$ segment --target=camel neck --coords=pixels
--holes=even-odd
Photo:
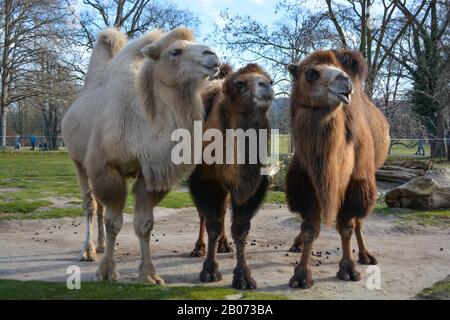
[[[165,116],[166,117],[172,117],[174,121],[173,125],[177,128],[184,128],[192,131],[194,126],[194,121],[203,121],[203,106],[200,94],[200,87],[197,83],[193,82],[187,84],[182,87],[169,86],[161,82],[155,81],[153,90],[155,97],[155,101],[158,101],[157,113]]]

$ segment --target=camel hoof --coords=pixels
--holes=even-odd
[[[243,290],[252,290],[257,288],[257,284],[255,280],[251,277],[250,269],[246,268],[242,269],[243,268],[236,268],[234,271],[234,275],[232,283],[232,287],[236,289]]]
[[[98,281],[108,281],[115,282],[115,281],[119,280],[120,276],[117,270],[116,270],[114,261],[106,260],[103,259],[100,264],[98,271],[97,270],[95,279]]]
[[[361,276],[359,272],[356,269],[354,261],[341,261],[340,264],[340,268],[338,272],[337,273],[337,278],[344,281],[352,281],[356,282],[361,280]]]
[[[190,257],[201,257],[205,256],[206,253],[205,246],[196,247],[198,246],[196,246],[190,254]]]
[[[222,276],[220,272],[217,270],[205,270],[205,269],[201,271],[200,276],[200,281],[207,283],[214,282],[218,282],[222,280]]]
[[[302,248],[299,246],[293,245],[289,250],[289,252],[297,253],[301,253],[302,252]]]
[[[138,281],[144,283],[154,284],[159,285],[165,285],[165,281],[160,277],[157,275],[152,276],[148,274],[140,274],[138,277]]]
[[[83,248],[79,256],[79,261],[84,261],[93,262],[97,261],[97,253],[95,248]]]
[[[97,253],[104,253],[105,251],[105,246],[104,244],[102,245],[97,245],[96,250]]]
[[[219,242],[217,250],[218,253],[228,253],[233,252],[233,248],[225,241],[221,242]]]
[[[312,274],[310,269],[307,269],[300,268],[296,269],[293,276],[290,280],[288,285],[292,288],[309,289],[313,286],[314,281],[312,279]]]
[[[360,253],[359,256],[358,262],[364,265],[376,265],[378,264],[377,259],[373,256],[371,254],[367,253],[366,254]]]
[[[218,270],[218,263],[214,261],[212,262],[206,260],[203,265],[203,269],[200,274],[200,281],[205,282],[217,282],[221,280],[222,279],[222,275],[221,274]]]

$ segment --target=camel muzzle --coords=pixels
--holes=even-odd
[[[349,104],[351,100],[351,96],[353,93],[353,84],[350,78],[350,77],[345,74],[341,74],[336,77],[329,87],[329,91],[333,94],[342,102],[346,105],[350,105]]]

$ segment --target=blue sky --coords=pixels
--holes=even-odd
[[[275,19],[274,13],[275,7],[278,1],[272,0],[187,0],[172,0],[182,8],[186,8],[198,15],[201,21],[200,32],[200,37],[204,37],[214,31],[214,23],[221,24],[220,13],[221,11],[227,9],[233,14],[250,15],[253,19],[266,24],[271,24]]]

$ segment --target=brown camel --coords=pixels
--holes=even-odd
[[[260,206],[267,190],[268,182],[267,177],[261,175],[262,164],[249,164],[249,153],[250,145],[259,146],[259,140],[252,142],[246,139],[245,143],[241,145],[245,148],[245,163],[221,164],[216,163],[199,165],[191,176],[189,182],[189,187],[200,216],[205,222],[208,235],[208,243],[207,256],[199,279],[204,282],[213,282],[220,281],[222,276],[218,269],[216,254],[218,240],[224,232],[225,201],[230,196],[233,219],[231,230],[233,239],[236,245],[237,266],[234,270],[233,287],[239,289],[256,289],[256,282],[252,277],[245,258],[245,242],[250,229],[251,220]],[[274,96],[271,79],[268,74],[255,64],[249,64],[227,78],[223,83],[223,90],[217,93],[211,100],[213,104],[205,125],[205,129],[218,130],[224,139],[226,136],[226,129],[270,129],[269,121],[267,117],[267,113]],[[236,151],[243,152],[238,146],[232,153],[234,159],[238,158]],[[212,143],[208,142],[203,144],[203,150],[207,150]],[[225,146],[220,146],[226,154]],[[235,145],[240,146],[238,141]]]
[[[289,210],[300,213],[303,219],[300,235],[295,239],[293,250],[303,247],[301,259],[290,281],[290,287],[310,288],[313,284],[311,270],[308,264],[312,249],[313,242],[319,234],[322,215],[330,225],[337,217],[337,229],[342,239],[342,257],[337,275],[338,279],[357,281],[361,279],[352,256],[351,237],[355,230],[359,248],[359,262],[363,264],[377,264],[376,260],[369,252],[364,243],[362,227],[362,219],[371,212],[376,200],[376,187],[375,172],[383,163],[387,155],[389,144],[389,128],[386,119],[365,94],[363,88],[367,67],[362,55],[356,52],[345,50],[315,52],[299,63],[288,67],[294,80],[290,102],[293,136],[295,147],[295,152],[287,173],[287,197]]]
[[[233,72],[232,66],[224,62],[220,67],[218,74],[211,78],[212,81],[202,90],[202,97],[205,113],[205,120],[206,122],[216,100],[220,96],[223,91],[223,84],[226,78],[230,76]],[[200,257],[206,255],[206,245],[204,239],[205,233],[206,231],[205,220],[203,216],[199,214],[199,218],[200,222],[199,227],[199,234],[193,250],[190,254],[191,257]],[[225,230],[218,241],[217,253],[222,253],[233,252],[232,247],[229,245]],[[225,204],[226,208],[229,206],[229,197],[228,197]]]

